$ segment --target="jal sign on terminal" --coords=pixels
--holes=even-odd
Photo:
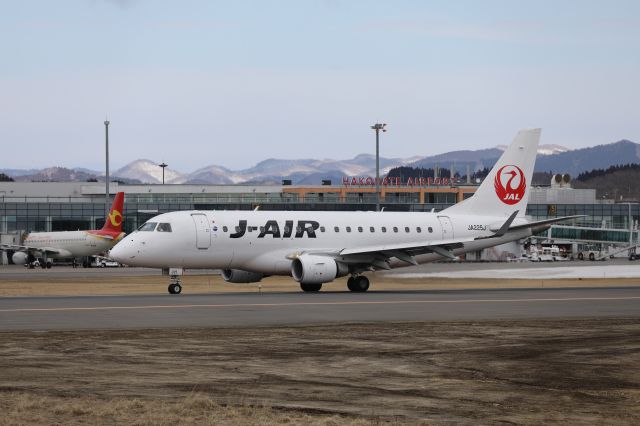
[[[433,177],[418,177],[414,178],[410,177],[405,179],[401,177],[387,177],[378,179],[380,186],[409,187],[445,186],[451,186],[459,183],[459,178]],[[361,187],[376,186],[376,177],[344,176],[342,180],[343,186],[356,186]]]

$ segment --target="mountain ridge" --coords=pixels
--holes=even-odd
[[[219,165],[209,165],[188,173],[182,173],[169,167],[165,169],[165,184],[279,184],[282,179],[291,179],[293,184],[316,185],[323,179],[330,179],[335,183],[340,182],[343,176],[371,176],[375,174],[375,155],[363,153],[347,160],[321,159],[285,159],[269,158],[261,161],[249,168],[235,170]],[[625,139],[617,142],[573,150],[557,145],[540,145],[535,171],[577,174],[593,169],[606,168],[617,164],[640,163],[640,145]],[[464,174],[468,165],[474,171],[493,166],[505,146],[475,150],[458,150],[430,156],[415,156],[407,158],[380,158],[381,175],[387,174],[391,169],[402,166],[430,168],[450,168],[453,164],[458,173]],[[84,181],[92,179],[104,181],[104,174],[84,168],[69,169],[58,167],[52,167],[40,170],[0,169],[0,173],[5,173],[18,181]],[[162,183],[162,170],[157,163],[147,159],[137,159],[111,173],[111,178],[129,183]]]

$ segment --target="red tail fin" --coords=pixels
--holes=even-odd
[[[108,216],[102,229],[100,230],[114,233],[118,233],[122,232],[123,214],[124,192],[118,192],[115,197]]]

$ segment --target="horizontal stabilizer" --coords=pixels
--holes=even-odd
[[[514,226],[509,228],[509,230],[515,230],[528,228],[532,228],[543,227],[554,223],[580,218],[586,217],[586,215],[575,215],[571,216],[566,216],[562,217],[543,220],[539,221],[531,222],[524,224]]]

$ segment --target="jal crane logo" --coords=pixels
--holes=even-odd
[[[510,205],[516,204],[523,199],[526,187],[526,179],[521,169],[514,165],[506,165],[499,169],[495,177],[494,182],[495,190],[498,197],[503,203]]]

